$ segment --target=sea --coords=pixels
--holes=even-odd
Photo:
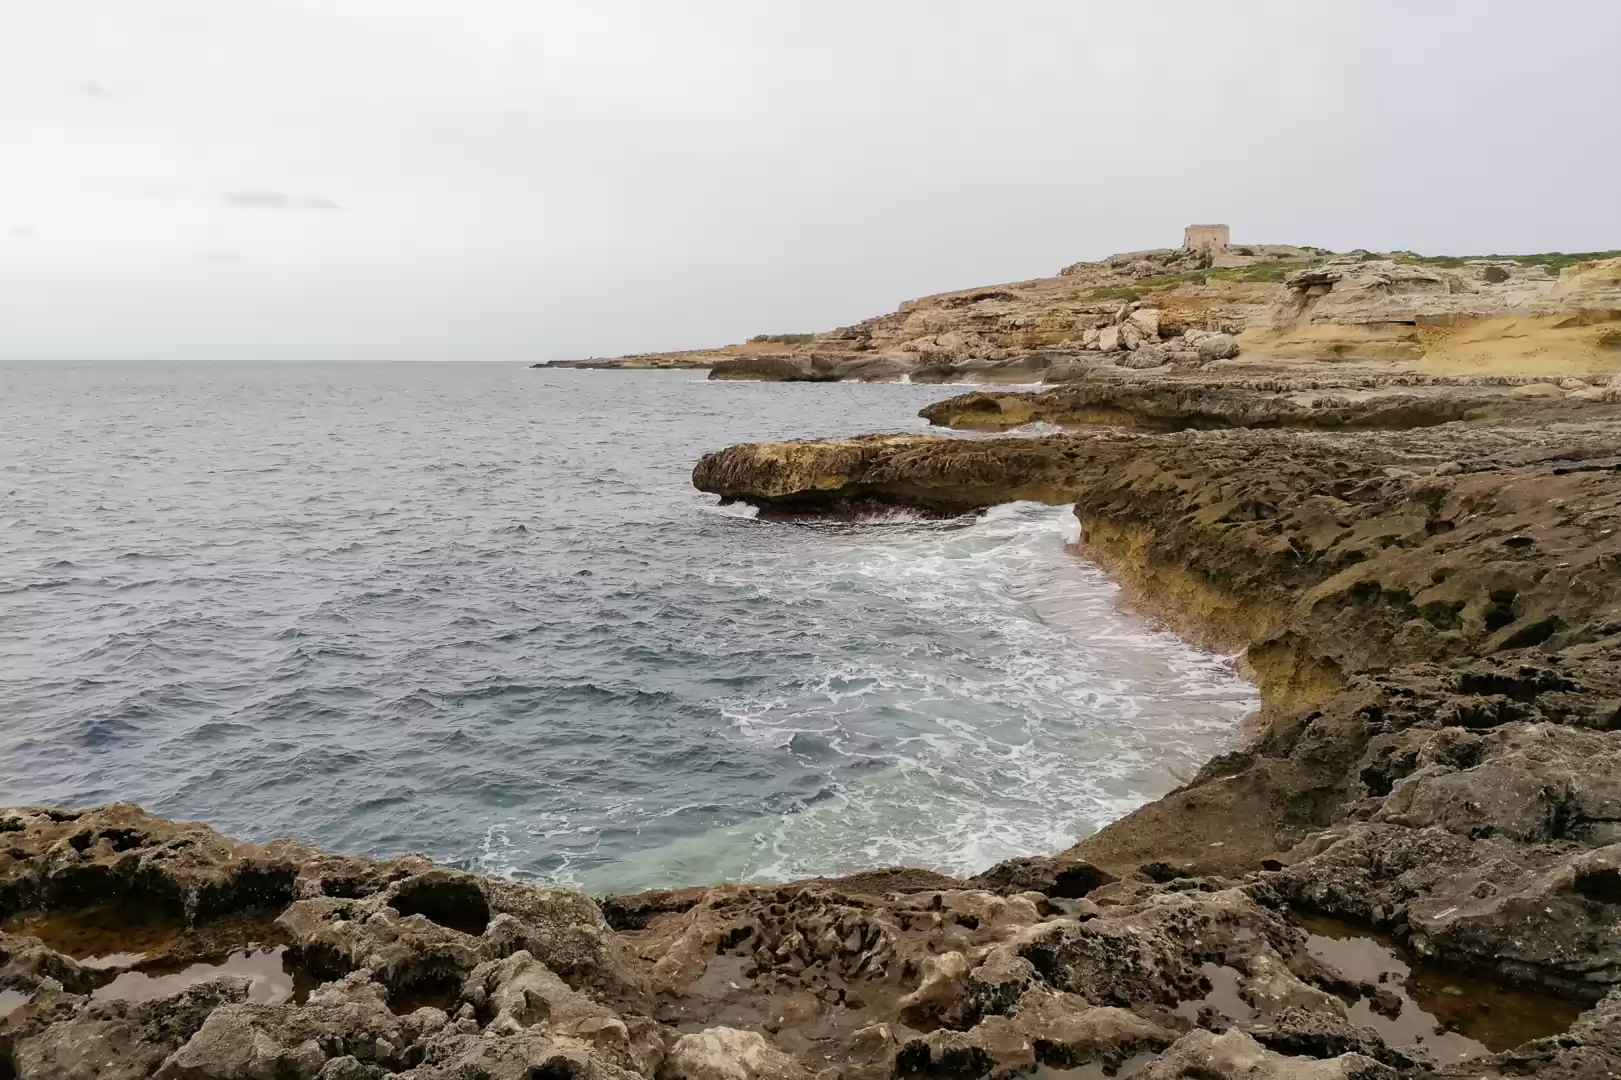
[[[700,454],[733,442],[927,430],[916,410],[959,386],[707,382],[702,372],[571,371],[502,363],[259,363],[0,366],[0,803],[86,806],[120,799],[257,842],[285,836],[337,851],[387,857],[413,851],[481,873],[571,883],[599,894],[722,881],[773,881],[901,864],[970,875],[1008,857],[1057,851],[1177,785],[1214,754],[1233,747],[1258,695],[1228,658],[1199,650],[1127,607],[1105,573],[1072,551],[1080,527],[1068,508],[1016,503],[948,521],[901,513],[860,521],[773,521],[694,490],[689,475]]]

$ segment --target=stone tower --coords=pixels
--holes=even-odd
[[[1183,249],[1202,252],[1209,257],[1214,258],[1226,252],[1229,245],[1229,227],[1224,224],[1188,225],[1184,231]]]

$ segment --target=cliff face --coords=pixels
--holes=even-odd
[[[587,366],[714,366],[715,377],[780,379],[913,379],[940,381],[1063,381],[1098,365],[1145,369],[1290,366],[1318,362],[1456,374],[1518,372],[1586,376],[1621,368],[1621,259],[1612,251],[1589,259],[1561,256],[1425,259],[1404,254],[1336,256],[1313,248],[1261,247],[1215,260],[1184,250],[1136,252],[1068,267],[1054,277],[945,293],[905,302],[895,311],[791,345],[745,344],[708,352],[587,362]]]

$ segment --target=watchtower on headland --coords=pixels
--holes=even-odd
[[[1230,243],[1229,227],[1225,224],[1188,225],[1184,231],[1183,250],[1201,252],[1212,259],[1226,252]]]

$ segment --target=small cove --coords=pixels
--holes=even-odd
[[[1056,850],[1157,795],[1235,740],[1255,693],[1226,660],[1196,650],[1123,608],[1103,572],[1064,551],[1075,524],[1064,508],[1015,505],[956,522],[766,523],[693,492],[687,474],[701,452],[734,440],[924,429],[915,410],[953,387],[709,383],[690,373],[537,372],[501,365],[286,365],[0,370],[14,459],[1,467],[15,492],[0,533],[1,683],[12,710],[0,730],[0,777],[14,801],[73,806],[124,798],[255,841],[286,835],[338,850],[386,856],[414,849],[469,870],[578,883],[598,893],[719,880],[772,880],[903,863],[968,874],[1009,856]]]

